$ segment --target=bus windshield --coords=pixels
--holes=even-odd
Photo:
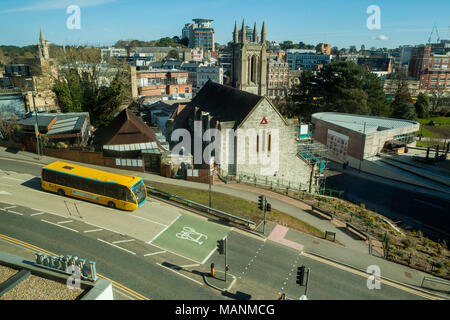
[[[145,186],[142,180],[138,183],[138,184],[134,186],[133,191],[136,196],[138,204],[140,204],[146,199],[146,195]]]

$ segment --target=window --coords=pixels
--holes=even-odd
[[[256,139],[257,137],[256,142],[256,152],[259,152],[259,135],[257,135]]]
[[[270,153],[271,149],[271,134],[269,134],[268,137],[268,150]]]

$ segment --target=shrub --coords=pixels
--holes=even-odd
[[[419,238],[423,238],[423,232],[420,230],[418,230],[417,234]]]
[[[407,238],[405,238],[401,240],[402,245],[403,243],[404,248],[408,248],[411,247],[412,243],[411,239]]]
[[[59,149],[63,149],[67,148],[67,145],[63,142],[59,142],[56,144],[56,148]]]

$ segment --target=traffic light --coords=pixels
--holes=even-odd
[[[218,240],[217,243],[217,249],[219,253],[220,254],[224,254],[224,240],[222,239],[220,240]]]
[[[269,212],[271,211],[271,205],[272,204],[268,203],[266,205],[266,211]]]
[[[264,210],[264,197],[265,196],[261,195],[259,196],[258,197],[258,207],[260,210]]]
[[[306,266],[300,266],[302,267],[298,267],[297,272],[297,279],[296,283],[302,286],[304,283],[305,267]]]

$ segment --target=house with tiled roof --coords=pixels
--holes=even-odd
[[[146,125],[143,121],[127,108],[120,112],[108,126],[95,131],[93,140],[94,146],[97,151],[102,151],[104,156],[109,157],[114,157],[118,159],[123,159],[127,162],[135,163],[131,160],[142,163],[136,160],[145,161],[145,171],[159,172],[160,159],[163,152],[167,151],[163,142],[158,139],[153,129]]]

